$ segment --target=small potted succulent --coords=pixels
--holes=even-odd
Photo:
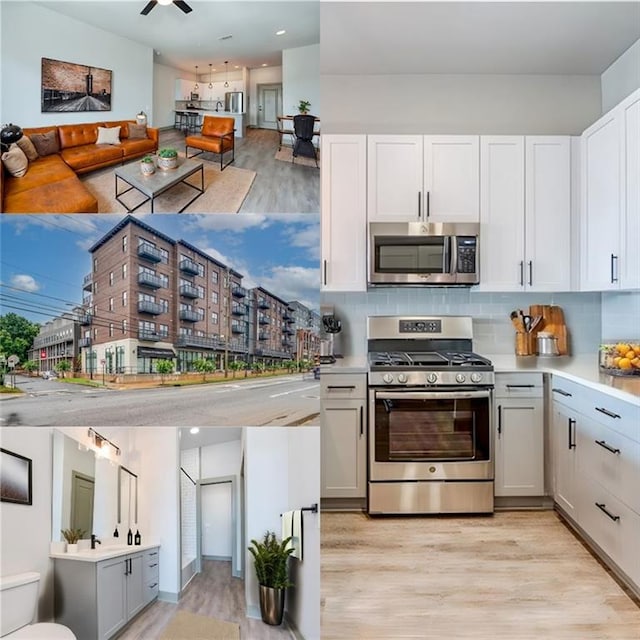
[[[172,148],[164,148],[159,150],[158,155],[158,167],[162,169],[173,169],[177,168],[178,154],[177,150]]]
[[[67,542],[67,553],[78,553],[78,540],[82,539],[86,531],[79,529],[64,529],[66,530],[61,530],[61,532]]]
[[[155,165],[153,157],[149,155],[145,155],[141,160],[141,164],[140,165],[142,174],[146,176],[151,175],[155,172]]]
[[[299,102],[298,109],[299,113],[303,115],[306,115],[309,111],[311,104],[309,101],[304,100],[300,100]]]

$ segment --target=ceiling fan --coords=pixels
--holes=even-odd
[[[186,15],[193,10],[187,3],[182,0],[150,0],[141,12],[141,15],[147,15],[157,4],[166,5],[173,4],[180,8]]]

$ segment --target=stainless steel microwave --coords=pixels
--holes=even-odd
[[[479,224],[471,223],[385,222],[369,224],[369,262],[368,283],[373,286],[389,285],[470,286],[479,283]]]

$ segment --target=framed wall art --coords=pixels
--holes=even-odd
[[[95,67],[79,64],[60,61],[42,57],[41,94],[41,112],[50,112],[111,111],[112,71]]]
[[[28,505],[32,505],[32,460],[16,453],[0,448],[0,501]]]

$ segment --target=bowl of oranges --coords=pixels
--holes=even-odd
[[[614,343],[604,344],[600,346],[600,360],[599,358],[600,369],[607,374],[616,375],[640,375],[640,340],[621,340]]]

